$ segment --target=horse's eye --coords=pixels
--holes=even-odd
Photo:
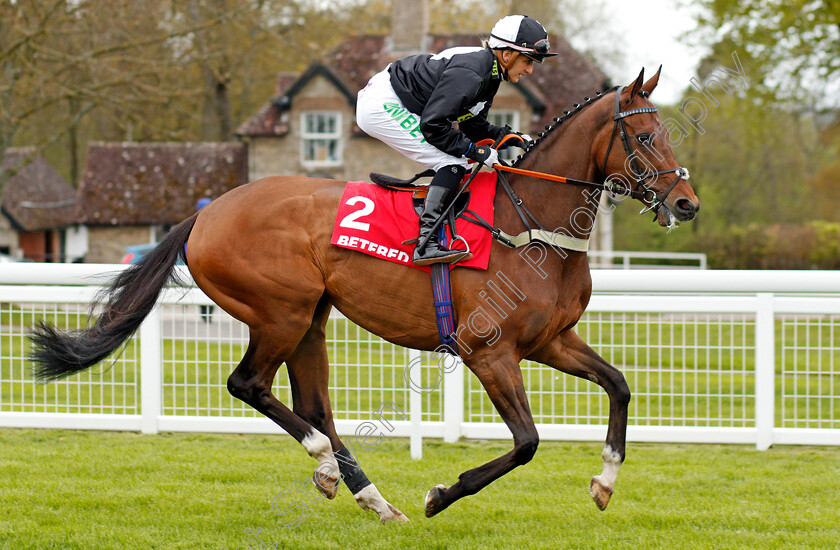
[[[644,133],[637,136],[637,140],[642,144],[647,143],[651,143],[651,135],[648,133]]]

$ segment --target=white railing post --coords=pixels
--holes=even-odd
[[[773,293],[757,293],[757,300],[755,334],[756,341],[755,362],[755,405],[756,449],[761,450],[767,450],[773,443],[773,431],[775,423],[775,330],[774,297]]]
[[[161,379],[162,351],[162,338],[160,309],[157,305],[144,321],[139,330],[140,344],[141,428],[143,433],[153,434],[158,432],[158,419],[161,413],[161,396],[162,392]]]
[[[416,371],[413,380],[413,384],[409,384],[409,414],[411,427],[410,438],[410,455],[413,460],[422,460],[422,400],[423,394],[415,388],[422,388],[422,375],[421,354],[419,350],[413,349],[409,349],[409,365],[417,365],[416,369],[409,369],[408,374],[412,377],[412,370]]]
[[[451,443],[457,442],[461,435],[461,425],[464,419],[464,372],[465,366],[461,359],[447,354],[441,361],[444,372],[444,412],[444,442]]]

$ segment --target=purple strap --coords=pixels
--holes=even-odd
[[[450,265],[446,263],[431,264],[431,274],[433,294],[440,341],[445,346],[455,355],[459,355],[457,343],[454,338],[455,330],[454,313],[452,305],[450,279]],[[439,230],[439,241],[442,246],[447,246],[448,240],[445,230],[442,226]]]

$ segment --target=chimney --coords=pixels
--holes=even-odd
[[[413,53],[424,53],[428,50],[429,14],[429,8],[427,0],[392,0],[392,27],[390,41],[390,49],[393,54],[406,55]]]

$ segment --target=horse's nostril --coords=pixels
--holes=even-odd
[[[692,202],[686,199],[681,199],[676,202],[677,209],[684,213],[693,213],[700,209],[696,208]]]

